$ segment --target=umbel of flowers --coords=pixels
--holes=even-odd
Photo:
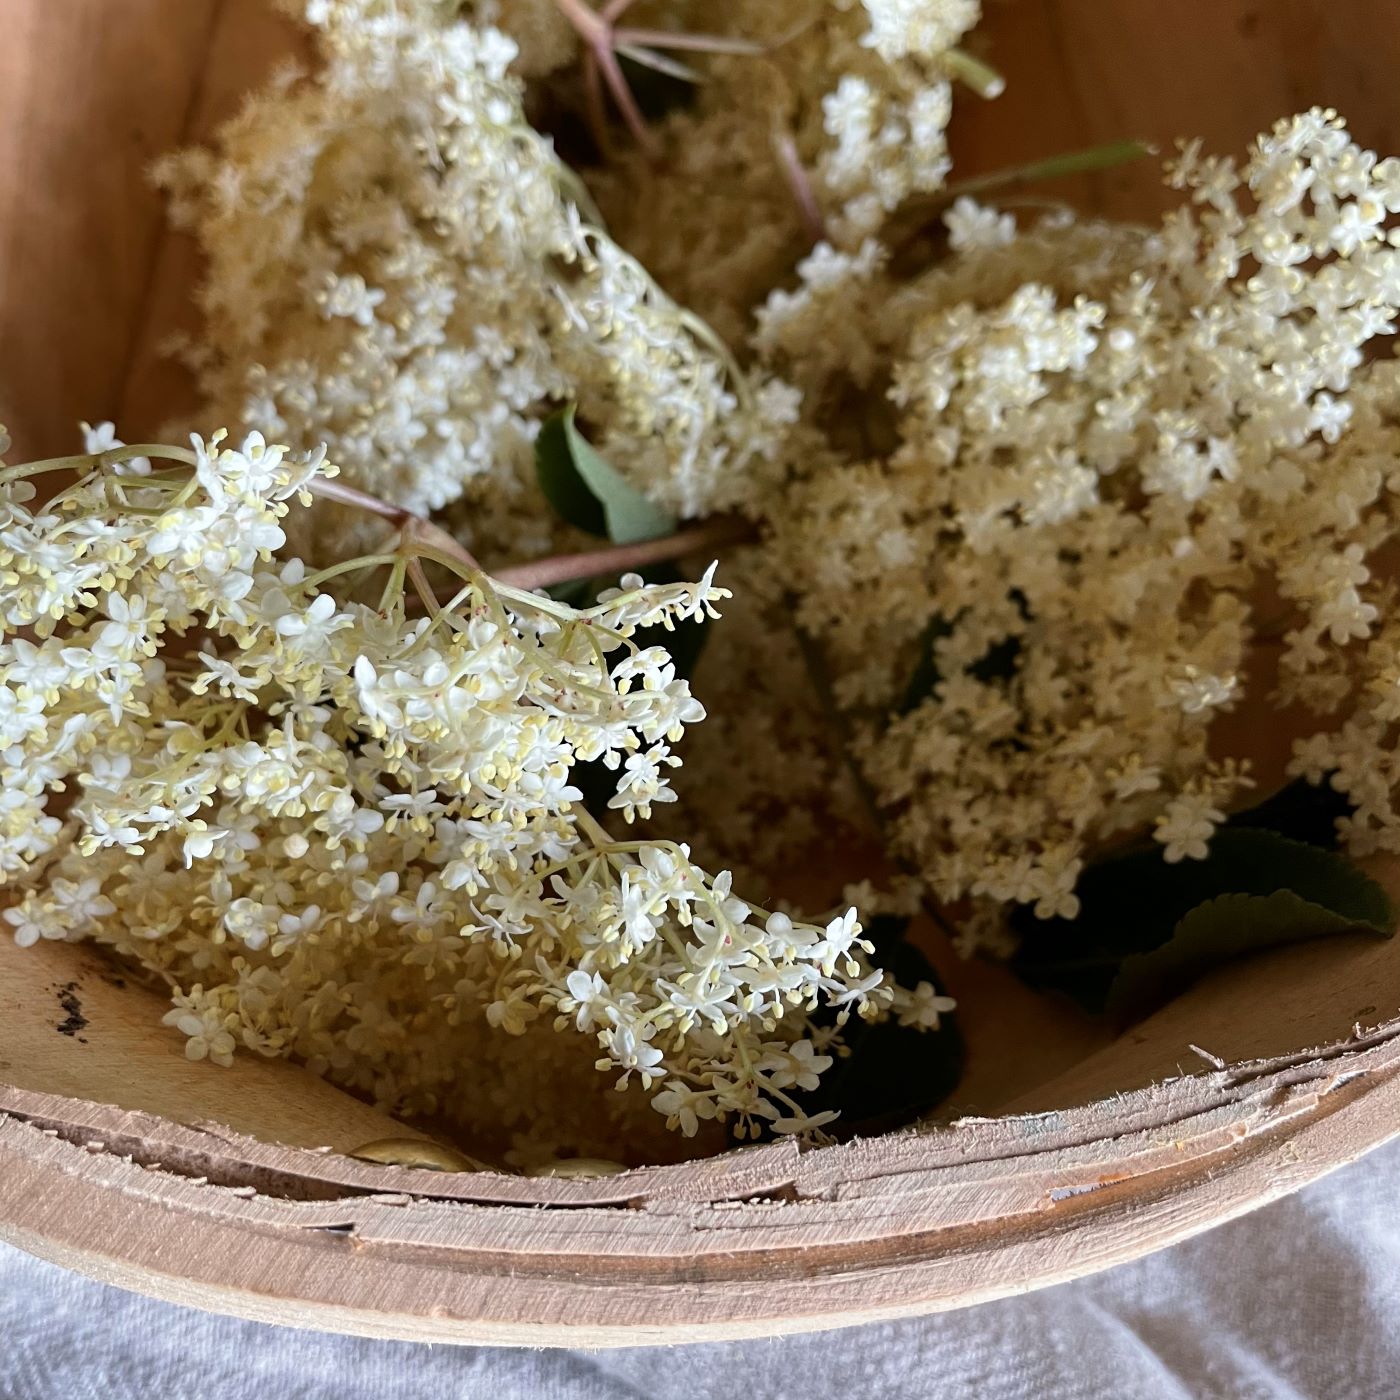
[[[1154,230],[1083,222],[1056,213],[1019,232],[1010,217],[961,203],[948,214],[954,255],[916,279],[892,277],[879,250],[857,258],[813,254],[798,292],[774,297],[763,315],[762,341],[814,406],[814,426],[836,432],[829,409],[878,372],[890,380],[872,435],[892,444],[882,453],[827,462],[788,492],[774,517],[779,564],[799,579],[799,620],[823,641],[840,699],[858,718],[861,762],[891,821],[893,839],[942,899],[974,898],[981,930],[992,930],[1009,905],[1073,917],[1080,869],[1109,844],[1150,834],[1171,862],[1205,857],[1214,828],[1247,797],[1254,775],[1219,719],[1242,702],[1287,715],[1298,736],[1291,772],[1338,788],[1353,806],[1341,829],[1353,854],[1400,849],[1396,796],[1397,626],[1386,552],[1400,528],[1400,370],[1389,349],[1400,301],[1400,164],[1356,146],[1334,112],[1315,111],[1279,123],[1240,164],[1185,147],[1169,178],[1188,198]],[[923,653],[924,687],[909,693]]]
[[[218,434],[189,448],[122,447],[105,430],[93,455],[0,470],[1,870],[12,901],[3,914],[19,942],[90,939],[112,947],[167,984],[191,1056],[226,1063],[236,1051],[300,1058],[401,1113],[448,1114],[526,1159],[560,1149],[614,1152],[620,1122],[646,1103],[690,1134],[702,1119],[728,1119],[740,1131],[813,1131],[828,1119],[806,1115],[788,1090],[814,1087],[838,1032],[809,1025],[818,1006],[876,1016],[896,995],[871,966],[853,909],[817,926],[755,908],[671,841],[614,840],[583,807],[571,777],[578,763],[598,762],[616,775],[611,807],[627,818],[666,798],[673,743],[705,714],[663,648],[632,641],[639,627],[688,626],[726,596],[711,582],[648,587],[631,577],[583,611],[486,576],[465,552],[412,520],[376,552],[312,571],[297,559],[277,561],[287,515],[335,485],[322,453],[292,454],[254,434],[235,449]],[[594,1061],[632,1094],[579,1094]],[[58,468],[82,475],[44,500],[34,487]],[[425,563],[457,580],[441,600],[428,586]]]

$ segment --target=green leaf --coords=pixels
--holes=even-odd
[[[676,520],[633,488],[585,439],[575,424],[576,407],[572,406],[550,417],[541,427],[535,446],[536,475],[544,495],[561,518],[586,532],[611,539],[614,543],[627,544],[664,537],[675,532]]]
[[[591,489],[575,462],[573,439],[577,434],[572,430],[573,408],[554,415],[542,424],[535,443],[535,459],[537,480],[549,504],[565,522],[594,535],[606,538],[608,532],[607,519],[601,502]]]
[[[1329,850],[1335,850],[1340,842],[1336,823],[1355,809],[1348,796],[1332,786],[1330,778],[1317,785],[1300,778],[1288,784],[1254,806],[1231,815],[1225,825],[1234,828],[1261,828]]]
[[[1125,959],[1109,990],[1106,1010],[1123,1022],[1139,1019],[1181,992],[1204,973],[1240,956],[1340,932],[1365,929],[1388,938],[1394,931],[1393,912],[1383,890],[1353,868],[1350,882],[1339,881],[1333,892],[1336,908],[1302,898],[1289,888],[1268,895],[1222,894],[1197,906],[1179,921],[1171,938],[1157,948]]]
[[[955,623],[937,614],[930,621],[920,639],[917,663],[901,702],[900,713],[907,714],[932,695],[942,677],[936,657],[936,644],[951,634]],[[968,674],[985,684],[1013,679],[1022,648],[1021,640],[1015,636],[1008,636],[992,644],[980,658],[967,668]],[[1028,617],[1024,596],[1019,590],[1012,590],[1010,595],[1024,618]]]
[[[1348,926],[1367,925],[1388,930],[1394,927],[1394,913],[1386,893],[1343,856],[1261,829],[1221,827],[1212,838],[1207,859],[1168,864],[1156,843],[1100,862],[1082,875],[1077,891],[1082,909],[1076,920],[1036,920],[1029,910],[1019,910],[1011,922],[1023,938],[1013,966],[1030,984],[1064,992],[1092,1011],[1106,1008],[1116,979],[1127,958],[1155,951],[1172,938],[1179,924],[1197,907],[1227,894],[1266,897],[1285,891],[1349,920]]]

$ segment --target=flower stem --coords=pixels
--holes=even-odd
[[[806,232],[814,246],[826,240],[827,232],[825,220],[807,171],[803,165],[793,137],[787,131],[779,131],[774,138],[774,147],[780,166],[796,200]]]
[[[452,536],[424,517],[336,480],[315,478],[308,488],[314,495],[364,510],[400,526],[401,546],[411,560],[430,559],[463,576],[470,584],[493,583],[534,605],[547,602],[529,595],[554,585],[600,575],[618,575],[694,553],[704,553],[757,539],[757,528],[750,522],[738,516],[715,516],[666,537],[586,552],[561,555],[497,570],[488,575],[472,554]],[[373,561],[392,562],[394,555],[370,556]],[[418,586],[419,579],[410,563],[409,578]],[[330,576],[324,570],[316,579]]]
[[[990,100],[1000,96],[1005,90],[1005,79],[999,72],[983,61],[961,49],[951,47],[943,54],[943,63],[952,76],[963,83],[984,100]]]
[[[480,572],[480,566],[472,554],[452,536],[427,519],[413,512],[333,479],[318,477],[308,484],[308,489],[313,495],[364,510],[399,525],[402,531],[404,544],[410,548],[422,546],[431,552],[448,555],[473,572]]]
[[[663,538],[588,552],[562,555],[495,571],[493,576],[501,582],[527,590],[538,589],[597,575],[620,575],[649,565],[757,539],[756,529],[750,522],[736,517],[721,515]]]
[[[109,449],[102,452],[71,455],[22,464],[0,470],[0,480],[11,481],[57,472],[87,468],[95,470],[104,464],[115,464],[145,456],[178,461],[190,466],[196,465],[196,456],[188,449],[159,444],[140,444]]]
[[[767,46],[756,41],[733,36],[638,28],[619,28],[613,31],[613,39],[616,46],[629,45],[658,49],[678,50],[740,56],[760,56],[767,52]]]
[[[1153,154],[1154,148],[1140,140],[1123,140],[1084,150],[1060,154],[1020,166],[981,175],[948,187],[939,198],[940,205],[950,204],[961,196],[980,194],[990,190],[1004,190],[1078,174],[1108,169]]]

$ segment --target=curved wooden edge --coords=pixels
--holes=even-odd
[[[1214,1070],[1078,1109],[983,1120],[803,1153],[782,1144],[681,1167],[642,1169],[605,1182],[531,1181],[374,1168],[321,1152],[270,1147],[211,1127],[185,1128],[76,1101],[6,1090],[0,1098],[0,1239],[91,1276],[164,1299],[262,1321],[370,1336],[450,1343],[611,1346],[772,1336],[954,1308],[1076,1278],[1178,1241],[1290,1193],[1400,1133],[1400,1021],[1316,1053]]]

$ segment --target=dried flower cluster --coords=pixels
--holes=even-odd
[[[716,30],[724,38],[756,44],[761,51],[709,59],[692,101],[667,112],[654,126],[655,150],[618,142],[611,160],[588,168],[586,177],[613,234],[674,296],[706,317],[721,333],[740,346],[752,330],[754,313],[818,237],[845,251],[858,250],[909,197],[939,190],[951,167],[945,136],[952,109],[952,79],[968,71],[967,57],[955,47],[980,16],[975,0],[731,0],[723,5],[687,3],[660,6],[668,26],[684,31]],[[514,5],[500,5],[502,23],[510,30]],[[533,32],[513,29],[528,54]]]
[[[685,844],[613,840],[580,804],[572,769],[595,760],[618,774],[611,806],[630,816],[667,797],[672,744],[705,713],[662,649],[630,641],[638,627],[687,625],[726,595],[710,582],[649,587],[632,578],[584,612],[498,582],[410,531],[386,550],[310,573],[299,559],[275,562],[288,512],[322,486],[322,453],[290,454],[253,434],[236,450],[216,437],[187,448],[122,448],[103,424],[92,456],[0,470],[0,714],[3,718],[0,872],[24,893],[3,912],[18,941],[96,939],[165,978],[191,1057],[227,1062],[236,1049],[298,1057],[401,1113],[451,1115],[487,1143],[524,1135],[517,1149],[616,1150],[617,1128],[579,1088],[579,1070],[597,1060],[688,1134],[704,1119],[732,1120],[743,1132],[813,1130],[829,1118],[806,1114],[786,1090],[811,1087],[831,1061],[808,1032],[818,1004],[874,1015],[894,997],[869,963],[854,909],[819,927],[756,909],[694,864]],[[455,597],[414,621],[402,591],[427,560],[461,575]],[[83,479],[33,509],[34,480],[55,467],[84,469]],[[352,598],[377,573],[388,575],[378,607]]]
[[[587,166],[592,196],[525,118],[525,106],[565,102],[564,129],[583,125],[569,85],[579,60],[580,38],[558,0],[480,0],[454,9],[431,0],[320,0],[301,9],[317,34],[319,64],[313,75],[289,71],[220,132],[215,148],[186,152],[161,166],[177,221],[195,230],[210,264],[200,300],[210,328],[193,355],[210,422],[236,423],[306,450],[328,441],[348,481],[437,519],[489,563],[536,556],[570,540],[534,487],[531,452],[540,421],[559,403],[576,403],[594,444],[643,491],[687,516],[735,506],[754,511],[781,489],[795,452],[787,438],[799,408],[792,388],[753,365],[744,374],[698,312],[741,346],[757,308],[811,244],[809,198],[829,236],[852,247],[909,193],[937,188],[945,174],[951,47],[978,17],[971,0],[756,0],[719,7],[642,1],[625,19],[682,38],[703,30],[744,52],[687,55],[704,69],[693,101],[652,125],[660,157],[618,135],[608,161]],[[832,833],[849,832],[855,808],[796,645],[784,635],[782,586],[758,582],[763,562],[736,560],[735,577],[756,585],[716,642],[704,689],[721,723],[703,732],[677,788],[716,817],[697,826],[697,848],[753,874],[798,860],[810,832],[770,818],[776,792],[791,812],[822,810]],[[309,558],[330,560],[368,545],[362,519],[320,506],[316,533],[293,541]],[[748,758],[737,773],[730,759],[736,725]]]

